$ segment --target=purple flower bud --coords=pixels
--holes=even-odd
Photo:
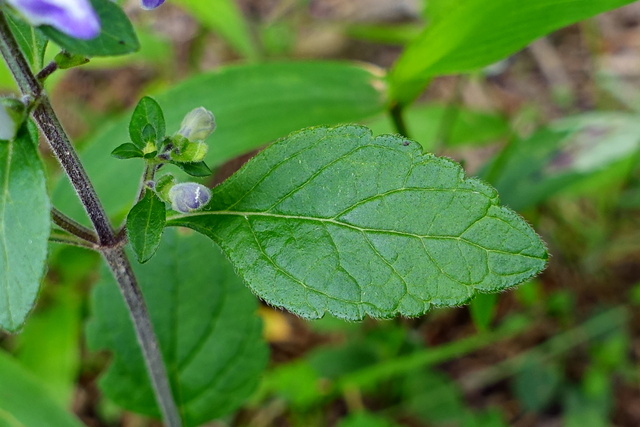
[[[142,8],[148,10],[153,9],[161,5],[166,0],[142,0]]]
[[[182,213],[188,213],[199,209],[206,205],[211,200],[211,193],[209,189],[203,185],[191,182],[179,183],[170,188],[168,195],[172,205],[172,210]]]
[[[33,25],[49,25],[70,36],[81,39],[90,39],[96,37],[100,32],[100,22],[98,17],[88,0],[8,0],[6,1],[22,14],[27,21]]]

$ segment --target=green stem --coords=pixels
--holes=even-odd
[[[87,241],[80,239],[61,230],[53,229],[49,237],[49,242],[69,245],[81,247],[95,251],[99,251],[99,247],[97,244],[93,244]]]
[[[374,365],[344,376],[336,383],[333,389],[334,394],[352,388],[362,388],[396,376],[405,374],[456,358],[485,347],[499,341],[518,335],[531,327],[531,323],[522,318],[515,318],[504,323],[501,327],[494,331],[474,335],[470,337],[458,340],[452,343],[420,351],[385,362]]]
[[[403,114],[405,108],[400,104],[394,104],[389,111],[389,112],[395,127],[397,133],[407,138],[411,138],[410,137]]]

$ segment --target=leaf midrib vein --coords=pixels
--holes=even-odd
[[[169,219],[168,222],[175,219],[179,222],[183,219],[210,215],[221,216],[238,216],[247,219],[250,217],[260,217],[297,220],[327,223],[356,230],[360,232],[377,233],[384,233],[416,238],[420,239],[443,240],[457,240],[476,247],[485,251],[509,255],[513,255],[540,260],[544,260],[543,256],[536,256],[513,252],[504,251],[497,249],[486,248],[481,245],[460,236],[454,236],[444,235],[440,236],[424,235],[395,230],[378,229],[361,227],[331,218],[307,217],[309,216],[279,214],[260,212],[219,211],[207,211],[177,216]]]

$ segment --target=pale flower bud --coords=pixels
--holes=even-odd
[[[198,107],[187,114],[182,121],[180,130],[176,133],[191,141],[203,141],[214,131],[216,126],[214,117],[212,113],[203,107]]]
[[[12,140],[25,119],[25,106],[18,100],[10,98],[0,98],[0,140]]]
[[[168,193],[169,199],[171,202],[173,210],[182,213],[189,213],[199,209],[206,205],[211,200],[211,193],[209,189],[203,185],[191,182],[190,182],[176,184],[171,187]]]

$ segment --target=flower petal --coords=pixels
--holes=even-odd
[[[70,36],[81,39],[90,39],[96,37],[100,32],[100,22],[98,17],[88,0],[6,0],[16,9],[33,25],[50,25],[62,32]]]
[[[161,5],[166,0],[142,0],[142,8],[148,10],[153,9]]]

